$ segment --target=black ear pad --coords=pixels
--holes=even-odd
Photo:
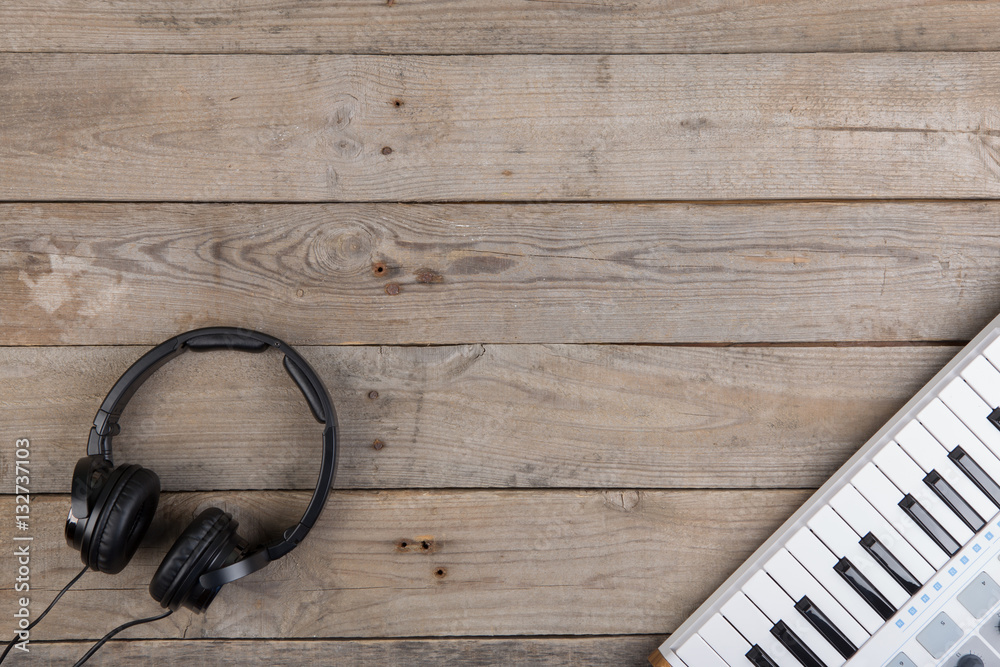
[[[198,578],[212,567],[218,567],[220,559],[224,560],[232,551],[238,522],[228,513],[213,507],[203,511],[188,525],[169,550],[152,578],[149,588],[150,595],[165,608],[178,609],[182,604],[198,611],[203,611],[217,591],[207,592],[198,585]],[[198,603],[192,601],[192,593],[197,593]]]
[[[120,466],[113,472],[107,483],[106,492],[102,490],[94,509],[91,520],[97,522],[84,540],[82,552],[87,554],[87,563],[92,569],[111,574],[119,573],[133,557],[151,523],[157,507],[160,490],[160,481],[155,473],[138,465]]]

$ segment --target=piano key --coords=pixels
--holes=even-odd
[[[948,560],[947,554],[923,532],[920,528],[897,504],[904,494],[872,463],[867,463],[850,482],[875,508],[921,555],[935,570],[940,569]],[[917,467],[910,460],[910,466]],[[905,457],[901,450],[898,455]],[[919,469],[915,476],[920,476]]]
[[[720,612],[746,640],[760,646],[778,667],[801,667],[796,659],[777,640],[769,631],[773,624],[743,593],[736,593],[722,607]]]
[[[953,556],[957,553],[961,546],[916,500],[912,495],[907,494],[898,505],[915,520],[922,529],[950,555]]]
[[[824,663],[783,621],[778,621],[770,631],[799,661],[805,667],[827,667]]]
[[[860,543],[877,562],[912,596],[920,589],[922,582],[918,581],[870,531],[861,539]]]
[[[854,644],[860,646],[871,636],[830,593],[786,549],[782,549],[764,564],[764,569],[789,596],[792,600],[797,600],[805,596],[814,602],[830,619],[833,624]]]
[[[721,614],[717,613],[710,618],[698,631],[698,635],[727,663],[733,667],[737,667],[745,665],[744,659],[751,646],[747,641]]]
[[[861,595],[884,620],[889,620],[894,614],[896,610],[893,606],[847,558],[841,558],[834,569]]]
[[[992,406],[1000,405],[1000,374],[990,361],[984,357],[978,357],[967,364],[960,374],[973,390],[982,397],[984,401]]]
[[[848,557],[854,565],[892,605],[895,610],[901,607],[910,596],[874,560],[859,544],[860,536],[854,531],[827,505],[817,511],[807,524],[821,541],[839,558]]]
[[[941,475],[937,470],[932,470],[923,480],[937,494],[940,499],[954,511],[973,532],[977,532],[985,525],[985,521]]]
[[[995,503],[1000,503],[1000,485],[980,466],[975,458],[971,456],[961,447],[957,447],[949,454],[949,458],[953,460],[958,468],[974,482],[981,491]]]
[[[756,644],[747,652],[746,657],[754,667],[778,667],[763,650],[759,645]]]
[[[1000,456],[994,453],[939,399],[934,399],[917,417],[928,431],[950,452],[961,446],[980,466],[985,472],[995,480],[1000,480]],[[991,498],[995,507],[1000,508],[1000,502],[995,498]]]
[[[996,406],[988,404],[961,378],[956,378],[943,387],[938,396],[942,401],[979,439],[996,456],[1000,459],[1000,432],[987,419]]]
[[[782,624],[793,633],[800,643],[804,645],[828,667],[839,667],[846,662],[830,643],[812,627],[794,608],[794,601],[763,571],[757,571],[743,586],[742,591],[775,625]],[[778,635],[773,635],[801,661],[801,655],[791,648],[798,645],[789,639],[784,640]]]
[[[923,481],[928,470],[921,468],[897,443],[889,443],[873,459],[881,471],[894,482],[904,495],[909,493],[952,535],[966,540],[971,538],[972,532],[951,509],[944,504]]]
[[[795,605],[796,610],[800,612],[815,629],[846,659],[851,658],[857,651],[857,647],[850,640],[822,611],[808,596],[803,596]]]
[[[792,555],[851,615],[869,634],[873,634],[883,625],[883,621],[860,595],[844,581],[842,577],[833,570],[838,559],[808,528],[802,527],[787,541],[785,547]]]
[[[993,425],[996,429],[1000,430],[1000,407],[993,410],[987,417],[987,421]]]
[[[982,356],[988,359],[995,367],[1000,368],[1000,336],[983,349]]]
[[[872,532],[911,573],[919,578],[919,583],[923,583],[932,577],[935,571],[917,552],[871,505],[854,486],[847,484],[830,500],[830,506],[861,536]]]
[[[981,515],[992,517],[996,512],[996,507],[954,465],[947,457],[948,450],[918,422],[912,422],[897,434],[896,442],[909,454],[926,473],[936,470],[957,492],[970,505]],[[971,539],[971,535],[964,532],[960,534],[951,533],[962,544]]]
[[[674,652],[689,665],[693,665],[709,667],[731,667],[698,635],[694,635]]]

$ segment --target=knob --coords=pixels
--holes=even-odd
[[[955,667],[984,667],[984,662],[978,655],[968,654],[961,657]]]

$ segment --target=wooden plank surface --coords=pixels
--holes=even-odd
[[[12,516],[12,441],[32,438],[32,608],[36,614],[80,565],[62,539],[69,477],[97,405],[115,378],[152,343],[196,326],[232,324],[269,331],[299,346],[329,385],[341,417],[343,444],[337,488],[315,531],[293,555],[226,589],[207,616],[178,613],[107,646],[95,664],[226,663],[638,665],[822,482],[998,310],[1000,194],[1000,2],[769,0],[758,2],[371,0],[148,2],[28,0],[0,5],[0,443],[0,516]],[[113,577],[90,572],[38,630],[32,664],[65,664],[110,627],[154,611],[146,586],[170,541],[198,510],[214,503],[234,512],[252,540],[290,524],[307,501],[319,433],[276,359],[221,353],[180,359],[149,381],[126,414],[115,451],[160,473],[167,490],[150,537],[126,572]],[[0,548],[0,616],[15,607],[13,551]]]
[[[215,0],[193,4],[156,0],[124,5],[110,0],[32,0],[0,5],[0,51],[240,53],[391,53],[430,54],[505,53],[711,53],[799,51],[996,50],[1000,47],[1000,13],[995,1],[874,0],[862,3],[836,1],[772,0],[744,3],[710,0],[699,2],[663,2],[659,0],[605,0],[594,2],[535,2],[527,0],[373,0],[368,2],[309,0],[252,3],[236,0]]]
[[[224,590],[204,616],[184,612],[130,631],[132,637],[175,638],[429,637],[434,636],[640,634],[669,632],[739,565],[765,538],[807,498],[809,492],[784,490],[744,491],[533,490],[529,491],[339,491],[332,494],[326,511],[301,547],[262,572]],[[154,613],[158,607],[147,593],[148,582],[172,540],[200,508],[217,504],[241,519],[240,533],[251,539],[282,529],[297,519],[308,498],[303,492],[165,494],[148,542],[120,575],[86,574],[32,635],[38,640],[96,638],[119,623]],[[79,556],[54,536],[62,534],[69,496],[36,496],[31,509],[32,534],[31,581],[33,594],[44,604],[80,569]],[[0,550],[0,607],[13,610],[16,561],[12,549]],[[2,516],[13,516],[13,496],[0,497]],[[100,609],[100,624],[91,618]]]
[[[993,102],[1000,89],[1000,53],[823,54],[582,56],[222,56],[10,54],[0,55],[0,166],[0,198],[11,200],[416,201],[677,200],[843,198],[991,198],[1000,194],[1000,165]]]
[[[969,339],[995,316],[1000,298],[999,204],[994,202],[877,203],[457,205],[212,205],[0,204],[0,320],[6,345],[154,344],[186,329],[223,323],[265,330],[294,343],[607,343],[893,341]]]
[[[301,350],[326,383],[339,414],[342,436],[338,488],[533,487],[665,488],[808,487],[820,485],[958,350],[953,347],[682,348],[643,346],[468,346],[448,347],[311,347]],[[313,488],[321,432],[276,355],[219,354],[181,356],[147,382],[130,403],[114,446],[118,463],[139,463],[158,472],[165,488],[176,490]],[[0,348],[0,402],[9,416],[0,423],[0,443],[30,437],[35,464],[46,473],[32,478],[34,492],[66,492],[76,460],[84,454],[88,429],[107,389],[146,348],[124,347]],[[13,448],[0,448],[0,491],[13,493]]]
[[[273,667],[298,667],[302,665],[411,665],[426,664],[465,667],[483,667],[489,665],[544,665],[554,667],[583,667],[593,665],[615,665],[619,667],[645,667],[647,654],[663,641],[660,635],[596,637],[471,639],[331,640],[156,640],[123,641],[116,639],[105,646],[87,663],[88,667],[128,665],[138,667],[158,667],[167,663],[242,667],[248,664],[258,664]],[[77,642],[32,644],[29,657],[19,656],[16,651],[9,659],[9,666],[50,667],[71,664],[86,652],[89,644]]]

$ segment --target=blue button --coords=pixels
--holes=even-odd
[[[981,551],[981,547],[979,544],[975,544],[973,547],[973,551],[977,553],[980,551]]]
[[[898,628],[902,628],[904,625],[904,621],[900,619],[896,621],[896,625]]]
[[[966,564],[969,562],[969,558],[966,556],[962,556],[960,560],[960,561],[962,564]]]
[[[923,594],[921,597],[921,601],[924,603],[925,603],[929,602],[930,598],[927,594]]]
[[[953,567],[949,569],[948,572],[951,576],[955,576],[957,574],[957,570]]]
[[[939,582],[935,582],[933,586],[934,590],[936,591],[940,591],[942,587],[942,586]]]
[[[908,613],[912,616],[916,614],[917,613],[917,609],[914,607],[912,607],[908,609]]]
[[[985,535],[986,539],[988,540],[992,540],[993,538],[994,537],[992,532],[987,532]]]

